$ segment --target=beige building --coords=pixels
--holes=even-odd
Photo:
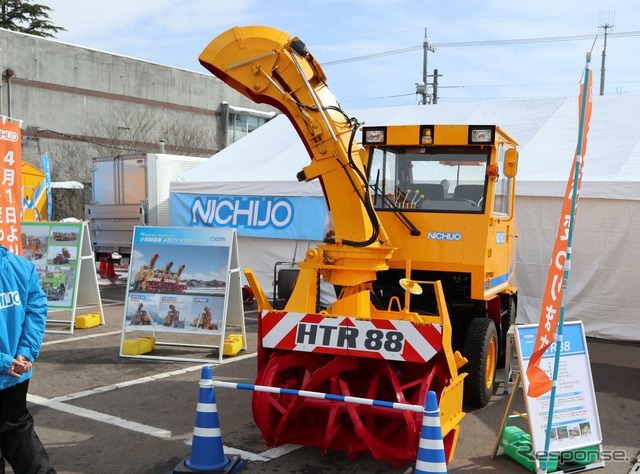
[[[40,156],[45,153],[50,157],[53,181],[76,180],[86,182],[90,181],[89,163],[91,157],[142,152],[159,152],[195,156],[210,156],[276,115],[273,108],[252,102],[226,85],[207,71],[195,72],[161,65],[48,39],[0,29],[0,68],[2,79],[0,86],[0,114],[23,121],[23,159],[40,167]]]

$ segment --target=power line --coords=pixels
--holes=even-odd
[[[383,52],[362,56],[333,61],[330,61],[321,63],[322,67],[328,66],[363,60],[373,59],[381,57],[388,56],[410,52],[424,49],[422,45],[417,45],[405,48]]]
[[[594,34],[589,35],[580,35],[516,39],[494,40],[475,41],[440,43],[429,43],[433,46],[438,48],[457,47],[467,47],[522,44],[529,44],[553,42],[576,41],[594,40]],[[423,49],[423,45],[415,45],[408,47],[355,57],[320,63],[324,67],[358,61],[373,59],[416,51]],[[640,36],[640,31],[632,31],[628,32],[614,33],[608,34],[609,38],[616,37],[629,37]]]
[[[482,89],[499,88],[536,87],[565,86],[575,86],[575,82],[567,82],[563,83],[536,83],[498,84],[464,85],[438,85],[439,89],[443,88],[448,89]],[[384,96],[358,99],[339,101],[344,104],[349,103],[391,99],[403,97],[415,96],[415,92],[411,93],[407,93]],[[629,81],[616,81],[617,84],[640,84],[640,80],[631,80]],[[463,98],[447,98],[447,101],[466,101],[471,100],[467,97]],[[492,98],[483,96],[482,99],[485,100],[494,99],[509,100],[509,98],[501,97]],[[636,93],[633,91],[626,91],[631,92]]]
[[[586,17],[600,15],[601,13],[592,12],[590,13],[573,13],[565,15],[558,15],[522,18],[511,18],[498,20],[484,21],[476,21],[469,23],[448,24],[434,25],[428,26],[428,30],[449,29],[471,27],[475,27],[483,25],[488,25],[505,23],[528,22],[534,22],[540,20],[549,20],[567,18]],[[410,29],[382,32],[377,32],[374,34],[356,37],[336,39],[308,45],[312,47],[320,46],[339,43],[344,44],[350,42],[379,38],[383,36],[389,36],[413,32],[423,31],[423,28],[410,28]],[[635,12],[640,10],[636,8],[621,10],[622,13]]]
[[[413,93],[403,93],[405,94],[400,94],[385,96],[376,97],[374,98],[356,99],[341,101],[341,103],[346,103],[363,102],[377,100],[381,100],[398,98],[403,97],[414,96],[417,94]]]

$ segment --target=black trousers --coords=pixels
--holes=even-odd
[[[52,466],[48,455],[42,443],[35,432],[33,419],[27,408],[26,400],[29,380],[0,391],[0,473],[4,474],[5,470],[4,460],[8,462],[16,474],[52,474],[57,473]]]

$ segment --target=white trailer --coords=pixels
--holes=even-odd
[[[92,202],[87,208],[87,215],[93,249],[97,259],[103,258],[115,253],[122,255],[123,263],[128,263],[131,251],[133,230],[136,225],[169,226],[169,186],[171,181],[206,160],[207,158],[151,153],[139,154],[96,157],[92,159]]]

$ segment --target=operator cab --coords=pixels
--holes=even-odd
[[[387,264],[391,272],[378,278],[387,278],[392,284],[400,278],[412,278],[418,280],[442,280],[449,307],[468,307],[476,302],[480,305],[502,292],[513,291],[516,225],[514,209],[515,179],[517,168],[516,141],[496,125],[397,125],[381,127],[363,127],[364,164],[367,170],[370,194],[378,218],[396,249]]]
[[[478,133],[480,142],[473,142],[472,133],[464,133],[470,142],[458,145],[451,143],[459,140],[441,140],[441,144],[435,142],[434,132],[441,127],[421,126],[421,139],[415,132],[407,139],[395,140],[390,144],[387,134],[392,135],[396,127],[364,128],[364,144],[371,149],[368,158],[369,184],[376,211],[394,211],[448,213],[484,214],[487,206],[492,204],[492,215],[510,215],[512,177],[501,171],[505,169],[506,147],[498,146],[498,153],[492,164],[492,152],[494,148],[495,127],[485,127],[487,135]],[[377,144],[367,137],[370,130],[376,131],[384,142]],[[487,199],[487,192],[492,192],[494,199]]]

